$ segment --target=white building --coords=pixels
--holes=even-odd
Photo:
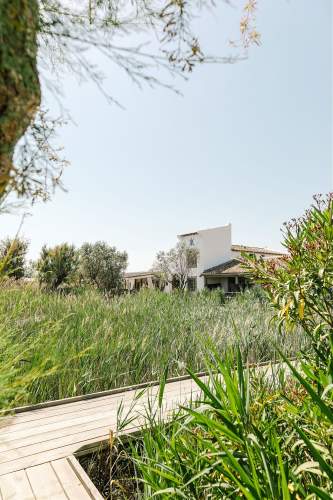
[[[278,258],[285,254],[264,248],[232,244],[232,227],[229,223],[228,225],[178,235],[178,239],[186,242],[189,248],[193,248],[198,250],[198,256],[191,269],[188,284],[189,290],[201,290],[206,287],[210,289],[217,288],[223,288],[226,293],[232,293],[241,290],[246,285],[246,274],[244,270],[241,266],[241,253],[245,252],[257,255],[266,258]],[[132,289],[134,288],[139,289],[142,285],[148,287],[155,286],[158,282],[154,277],[152,271],[145,273],[129,273],[125,276],[127,288]]]

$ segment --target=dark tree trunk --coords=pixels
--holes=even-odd
[[[15,178],[15,170],[13,164],[13,155],[16,144],[26,131],[33,119],[40,104],[41,95],[37,67],[37,35],[39,23],[39,11],[38,0],[0,0],[0,200],[4,195],[11,179]]]

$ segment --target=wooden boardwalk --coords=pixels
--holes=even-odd
[[[79,450],[92,448],[99,442],[108,439],[110,430],[117,431],[117,414],[120,406],[124,416],[130,409],[135,418],[122,432],[129,433],[139,429],[143,425],[145,409],[148,401],[152,402],[157,406],[158,385],[151,386],[138,398],[138,392],[142,390],[143,385],[129,388],[37,405],[33,407],[19,408],[14,415],[0,418],[0,500],[61,499],[81,500],[102,498],[79,464],[74,455]],[[196,398],[199,394],[198,389],[192,380],[184,377],[170,381],[165,385],[162,412],[165,417],[180,403],[184,403]]]

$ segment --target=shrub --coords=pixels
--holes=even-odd
[[[26,256],[28,248],[28,242],[21,238],[17,237],[13,239],[7,238],[0,242],[0,258],[2,263],[3,271],[6,276],[10,278],[17,279],[24,277],[25,273],[26,260]]]
[[[53,248],[49,248],[43,246],[40,257],[36,265],[39,283],[46,288],[50,290],[56,290],[68,288],[73,281],[78,267],[78,256],[74,246],[64,243]]]
[[[314,196],[314,203],[302,217],[285,224],[284,235],[284,245],[289,253],[282,259],[276,260],[258,260],[250,255],[247,259],[247,267],[257,281],[266,289],[275,308],[280,324],[291,325],[300,324],[312,341],[312,359],[318,368],[326,367],[326,382],[333,379],[333,357],[330,361],[326,357],[332,355],[331,348],[333,344],[333,200],[333,194],[325,196]],[[323,391],[325,384],[321,383],[317,390]]]
[[[105,242],[100,241],[93,244],[87,243],[83,244],[80,250],[80,274],[85,282],[92,284],[99,290],[105,293],[118,293],[124,286],[124,272],[127,266],[128,257],[126,252],[119,252],[114,246],[110,246]]]

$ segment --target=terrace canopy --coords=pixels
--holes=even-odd
[[[243,269],[241,259],[233,259],[203,271],[202,275],[205,279],[205,287],[209,289],[222,288],[227,293],[236,293],[249,286],[249,281],[247,272]]]
[[[146,272],[139,272],[125,273],[125,281],[126,289],[130,291],[139,290],[142,288],[159,288],[160,284],[160,280],[151,270]]]

